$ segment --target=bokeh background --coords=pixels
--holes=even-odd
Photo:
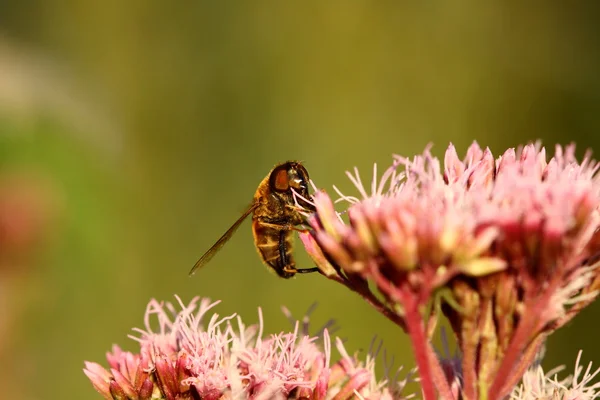
[[[283,282],[264,268],[255,253],[248,222],[206,269],[188,279],[187,272],[198,257],[234,222],[251,198],[258,183],[274,164],[289,159],[303,159],[318,187],[331,188],[332,183],[352,191],[343,172],[357,165],[368,179],[374,162],[387,166],[393,153],[413,156],[431,142],[438,156],[451,140],[462,152],[474,140],[496,151],[541,138],[546,145],[576,141],[580,149],[600,149],[600,29],[597,2],[544,2],[542,7],[517,2],[441,1],[415,2],[378,1],[230,2],[86,1],[77,2],[4,0],[0,5],[0,379],[3,399],[98,399],[82,372],[83,360],[101,361],[114,342],[133,350],[135,343],[126,336],[139,325],[148,299],[172,300],[177,293],[186,301],[197,295],[223,300],[220,315],[239,312],[248,323],[256,321],[256,308],[262,307],[269,333],[290,328],[279,307],[286,305],[299,317],[314,301],[320,304],[312,318],[316,326],[335,316],[349,351],[365,350],[376,333],[397,363],[413,365],[406,339],[393,325],[348,291],[314,274]],[[572,364],[580,347],[586,360],[600,361],[596,324],[600,310],[596,304],[551,338],[545,365]],[[307,256],[298,248],[298,266],[310,266]]]

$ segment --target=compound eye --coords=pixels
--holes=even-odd
[[[278,171],[276,171],[276,173],[274,181],[274,186],[275,190],[280,191],[285,191],[289,190],[290,184],[288,173],[286,169],[281,169]]]

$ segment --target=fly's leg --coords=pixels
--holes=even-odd
[[[265,222],[261,222],[261,225],[267,227],[275,229],[281,231],[295,231],[301,233],[306,233],[310,231],[309,229],[296,226],[289,223],[280,224],[274,223]]]
[[[279,230],[279,238],[278,242],[279,258],[278,263],[282,271],[287,275],[291,276],[297,273],[311,273],[320,271],[317,267],[301,269],[296,269],[295,264],[291,263],[287,256],[286,239],[286,235],[288,231],[293,230],[301,232],[307,231],[289,224],[282,224],[264,223],[263,221],[262,225],[268,227]]]
[[[315,209],[313,205],[309,203],[307,203],[309,207],[310,208],[306,208],[300,207],[296,205],[286,204],[285,207],[299,213],[304,214],[309,214],[315,212]]]
[[[301,233],[306,233],[310,231],[309,229],[303,227],[299,227],[288,223],[280,224],[275,223],[261,222],[261,225],[265,227],[276,229],[276,230],[285,232],[290,231],[295,231]]]
[[[317,267],[311,267],[313,268],[296,269],[294,270],[298,273],[305,273],[303,274],[310,273],[319,272],[319,268]]]

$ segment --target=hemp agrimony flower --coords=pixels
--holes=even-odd
[[[522,379],[522,383],[513,390],[510,396],[511,400],[565,399],[580,400],[592,400],[600,397],[600,382],[592,383],[593,379],[600,373],[600,368],[592,370],[592,363],[589,363],[585,371],[580,364],[582,351],[579,351],[576,361],[574,373],[559,381],[556,374],[563,370],[564,366],[555,368],[550,371],[545,373],[540,365],[533,366],[526,371]]]
[[[473,143],[462,161],[451,144],[445,153],[444,165],[427,150],[412,159],[396,156],[393,164],[378,180],[376,167],[370,192],[363,186],[358,170],[348,175],[360,193],[359,198],[340,194],[338,201],[348,202],[347,223],[334,208],[334,201],[322,190],[310,199],[317,212],[306,212],[311,231],[300,235],[305,247],[323,274],[358,293],[406,331],[410,337],[418,367],[424,398],[434,399],[437,391],[444,399],[455,398],[451,375],[433,350],[430,341],[440,312],[449,319],[460,349],[460,396],[464,399],[501,399],[510,394],[530,365],[545,338],[572,318],[596,297],[600,280],[598,270],[600,250],[600,179],[598,164],[587,155],[578,163],[574,146],[556,147],[554,156],[547,161],[545,148],[533,144],[507,151],[495,159],[491,151]],[[383,300],[371,288],[376,287]]]
[[[123,352],[117,345],[107,356],[110,369],[106,369],[96,363],[86,361],[84,371],[97,391],[107,399],[208,399],[343,399],[356,398],[389,400],[408,398],[401,395],[407,380],[376,381],[374,373],[374,360],[370,354],[364,363],[348,354],[340,340],[336,339],[336,346],[341,356],[339,361],[332,364],[330,339],[326,329],[320,338],[300,334],[300,322],[296,322],[294,331],[263,337],[263,324],[261,311],[257,325],[245,326],[239,316],[233,315],[221,318],[216,314],[209,315],[217,302],[195,298],[186,306],[177,298],[181,312],[171,303],[161,304],[154,300],[149,303],[145,317],[145,329],[136,329],[138,336],[131,337],[140,343],[140,353]]]

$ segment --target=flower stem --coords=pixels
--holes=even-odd
[[[432,376],[434,383],[438,390],[441,399],[454,399],[456,398],[452,393],[449,383],[430,342],[427,342],[427,349],[428,355],[430,362],[429,364],[431,368]]]
[[[531,341],[530,338],[536,336],[540,325],[540,319],[543,314],[540,310],[544,310],[553,292],[554,288],[549,286],[541,298],[535,299],[531,302],[529,307],[525,307],[524,315],[528,315],[520,323],[510,343],[503,359],[496,373],[495,379],[489,389],[488,394],[489,400],[494,400],[503,398],[506,394],[507,382],[511,381],[514,370],[518,363],[526,363],[532,361],[535,356],[535,352],[528,351],[528,346],[537,344],[536,340]]]
[[[518,383],[535,358],[540,347],[548,335],[540,334],[528,347],[528,349],[524,352],[523,356],[520,360],[515,369],[511,374],[511,376],[506,382],[503,387],[502,392],[507,392],[511,391]]]
[[[476,381],[477,383],[476,362],[477,354],[476,349],[478,342],[477,332],[473,328],[471,321],[465,321],[464,323],[462,335],[463,335],[462,342],[462,346],[463,358],[462,362],[463,376],[463,397],[467,400],[475,400],[477,397]]]
[[[409,336],[412,344],[413,350],[419,373],[420,381],[424,400],[434,400],[436,395],[430,363],[430,355],[428,351],[429,343],[425,334],[423,319],[418,309],[419,303],[412,299],[411,304],[405,303],[405,319]]]

